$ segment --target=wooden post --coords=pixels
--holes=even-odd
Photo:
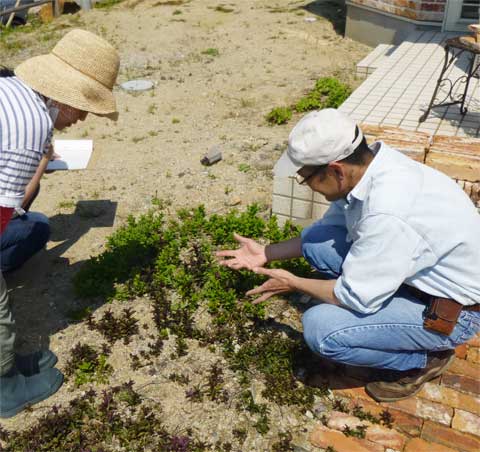
[[[12,22],[15,15],[15,14],[16,13],[12,12],[5,26],[5,28],[9,28]],[[17,0],[15,6],[15,8],[18,8],[21,0]]]
[[[53,9],[54,17],[56,17],[60,16],[61,12],[60,9],[59,0],[52,0],[53,4]]]

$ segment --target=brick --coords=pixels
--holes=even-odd
[[[468,345],[475,347],[480,347],[480,335],[477,335],[468,341],[467,342]]]
[[[480,380],[477,378],[468,377],[466,376],[453,374],[449,373],[442,374],[441,384],[443,385],[463,392],[467,392],[475,394],[480,394]]]
[[[480,364],[480,348],[476,347],[469,347],[468,349],[467,356],[467,360],[472,362],[476,364]],[[480,374],[480,370],[479,368],[479,372]]]
[[[337,411],[331,411],[327,424],[328,428],[342,431],[347,426],[353,429],[359,426],[363,425],[367,425],[367,422],[362,422],[359,418],[349,414]]]
[[[403,411],[427,420],[431,420],[449,426],[453,415],[453,408],[415,397],[386,404],[385,405],[398,410]]]
[[[452,423],[452,428],[464,432],[473,434],[480,437],[480,417],[471,413],[458,409],[456,409]]]
[[[441,445],[437,443],[431,443],[424,440],[420,438],[414,438],[409,441],[406,446],[403,452],[457,452],[457,450]]]
[[[452,365],[448,368],[449,373],[451,373],[468,376],[474,378],[478,378],[479,370],[478,366],[471,362],[470,361],[455,359]]]
[[[371,425],[367,430],[365,439],[372,442],[379,444],[385,447],[391,448],[397,450],[402,450],[405,444],[406,440],[405,436],[394,430],[378,425]]]
[[[455,353],[456,357],[460,359],[464,359],[467,357],[467,353],[468,349],[466,344],[462,344],[462,345],[456,347],[455,349]]]
[[[311,433],[310,438],[311,445],[321,448],[334,447],[337,452],[370,452],[373,450],[367,445],[363,445],[362,442],[354,438],[348,437],[342,433],[335,430],[328,429],[319,423]]]
[[[343,374],[345,368],[339,367],[338,364],[335,368],[337,372],[329,374],[329,379],[330,389],[334,390],[334,392],[344,392],[348,395],[351,390],[353,395],[358,392],[358,394],[366,394],[362,397],[368,400],[372,399],[365,393],[364,388],[365,382],[362,381],[356,378],[350,377]]]
[[[427,383],[418,394],[418,396],[429,400],[435,402],[455,408],[460,408],[475,414],[480,414],[480,398],[460,392],[448,387],[436,385],[432,385],[431,383]]]
[[[377,417],[384,411],[388,411],[393,417],[393,425],[395,429],[412,436],[420,436],[421,429],[423,425],[423,419],[414,415],[398,410],[392,408],[376,402],[359,399],[355,399],[350,402],[349,408],[352,409],[356,405],[361,407],[363,411],[368,412]]]
[[[465,137],[452,137],[440,135],[434,135],[431,146],[426,158],[426,164],[443,172],[453,178],[473,182],[479,182],[480,178],[480,140],[475,138]]]
[[[480,438],[464,433],[458,431],[430,421],[426,421],[422,433],[422,438],[428,441],[433,441],[463,452],[478,452],[480,449]]]
[[[396,127],[386,126],[373,126],[366,124],[362,124],[361,127],[363,132],[369,141],[382,141],[405,154],[415,160],[423,163],[425,161],[426,149],[428,148],[430,136],[426,133],[422,132],[415,132]]]

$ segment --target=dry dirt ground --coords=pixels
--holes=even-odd
[[[95,151],[87,171],[47,174],[33,210],[44,212],[51,219],[52,235],[47,250],[34,257],[23,269],[7,276],[18,327],[18,345],[23,351],[48,346],[58,354],[60,370],[69,358],[71,347],[80,340],[98,342],[100,338],[83,324],[71,324],[67,313],[83,305],[73,292],[71,278],[83,261],[102,251],[106,237],[130,215],[147,211],[154,196],[171,202],[170,213],[181,207],[205,204],[208,212],[223,212],[235,205],[240,209],[252,202],[260,203],[267,212],[271,202],[272,166],[282,151],[295,117],[288,125],[271,127],[265,122],[265,114],[274,107],[290,104],[306,93],[320,76],[333,75],[355,86],[360,82],[353,79],[354,65],[372,49],[341,36],[342,12],[334,3],[278,0],[243,0],[220,5],[216,0],[193,0],[176,5],[160,0],[128,0],[110,8],[66,15],[27,34],[18,32],[9,36],[9,46],[2,49],[2,64],[14,66],[28,56],[48,51],[61,36],[71,28],[81,27],[102,35],[118,49],[122,60],[118,83],[135,78],[143,78],[155,82],[155,89],[135,96],[115,87],[120,116],[116,124],[92,115],[85,121],[56,136],[63,138],[93,138]],[[142,392],[164,404],[172,426],[190,425],[207,439],[228,439],[233,422],[241,421],[236,412],[202,405],[185,405],[182,389],[166,382],[164,377],[172,371],[170,362],[159,362],[155,369],[132,372],[125,361],[138,344],[134,341],[128,348],[118,342],[109,361],[115,369],[110,384],[133,379],[137,387],[149,383]],[[277,428],[297,432],[301,441],[307,437],[305,418],[297,418],[285,409],[272,417],[278,422],[270,435],[250,434],[242,450],[267,450]],[[18,429],[31,424],[53,404],[64,404],[83,390],[64,385],[58,393],[31,411],[1,422],[7,429]],[[172,365],[200,370],[213,360],[203,352],[192,352]],[[221,148],[224,160],[208,168],[200,164],[200,158],[214,146]],[[148,304],[144,299],[132,303],[138,318],[148,317]]]

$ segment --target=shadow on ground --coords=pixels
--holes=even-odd
[[[82,308],[84,302],[76,297],[73,289],[72,278],[85,261],[79,261],[71,264],[68,258],[64,257],[65,252],[93,228],[104,227],[112,227],[118,204],[107,200],[87,200],[77,202],[75,211],[70,214],[60,213],[50,218],[51,234],[49,246],[31,259],[20,269],[5,275],[16,322],[18,351],[27,352],[39,349],[48,349],[50,342],[50,337],[70,324],[69,313]],[[88,304],[95,310],[100,304],[91,306],[91,299]]]
[[[331,22],[334,29],[337,34],[344,36],[346,23],[346,5],[342,2],[340,3],[335,0],[316,0],[302,7],[301,8],[310,13],[324,18]]]

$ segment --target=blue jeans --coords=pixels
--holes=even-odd
[[[48,240],[50,235],[50,230],[48,218],[44,214],[33,212],[29,212],[24,215],[11,220],[3,233],[0,237],[0,271],[6,272],[14,270],[20,267],[30,258],[44,247]]]
[[[400,288],[391,299],[387,300],[380,310],[372,314],[363,314],[330,304],[320,304],[307,310],[303,317],[304,338],[310,349],[323,357],[349,365],[391,369],[401,371],[416,368],[424,368],[426,364],[427,352],[452,349],[473,337],[480,329],[480,312],[462,311],[455,329],[449,337],[423,329],[423,317],[426,305],[415,298],[404,288]],[[341,274],[343,262],[349,250],[351,244],[346,241],[346,231],[343,227],[325,226],[320,229],[317,228],[303,236],[302,245],[304,256],[316,270],[329,279],[336,278]]]

